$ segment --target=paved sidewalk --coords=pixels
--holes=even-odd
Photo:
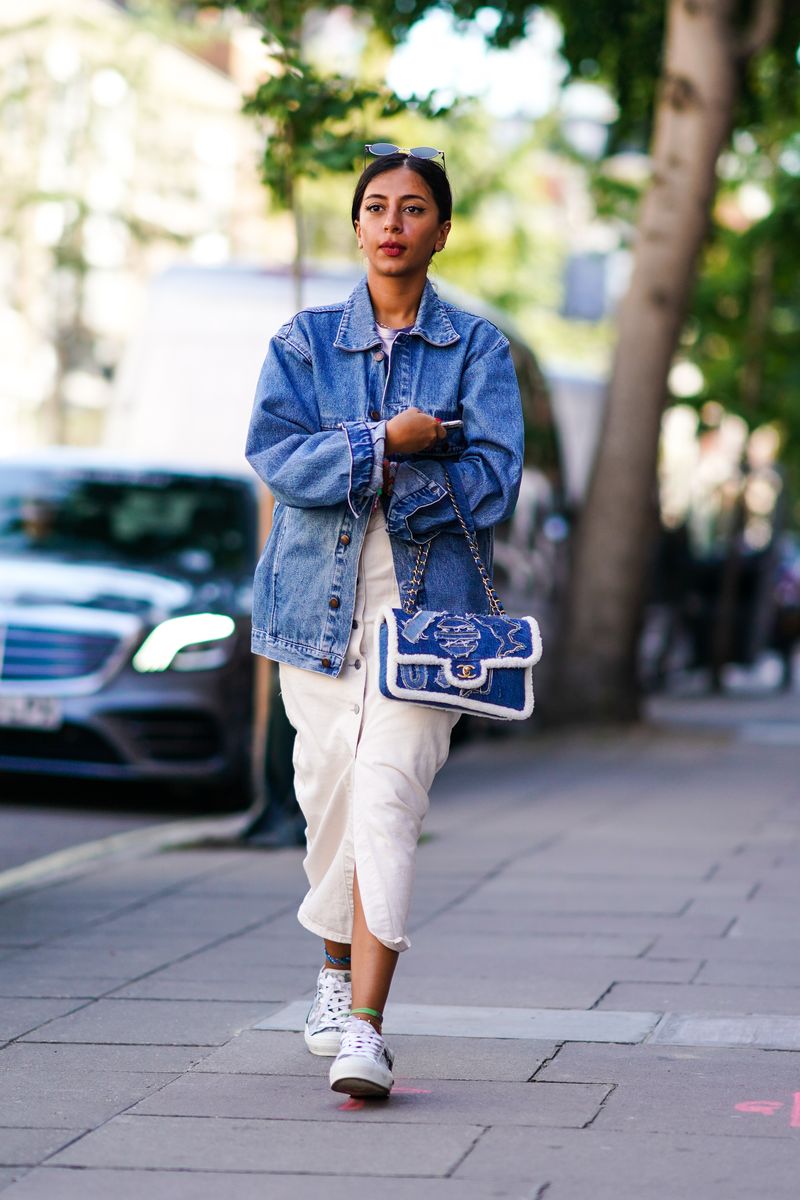
[[[796,744],[762,744],[729,735],[719,723],[689,731],[673,725],[633,732],[488,741],[458,750],[437,782],[419,865],[411,951],[401,957],[386,1030],[397,1052],[398,1086],[388,1103],[349,1102],[327,1090],[327,1061],[308,1056],[297,1028],[318,967],[319,947],[294,921],[303,886],[299,851],[188,849],[114,865],[0,902],[0,1189],[9,1200],[298,1200],[372,1195],[388,1200],[749,1200],[755,1194],[796,1200],[800,1117],[800,767]]]

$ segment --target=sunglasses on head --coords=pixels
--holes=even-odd
[[[405,149],[390,143],[379,142],[371,144],[364,144],[364,168],[366,168],[367,153],[377,157],[398,153],[422,159],[434,159],[441,156],[441,168],[446,171],[444,151],[428,146],[421,146]]]

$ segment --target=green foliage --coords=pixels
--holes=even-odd
[[[297,181],[316,178],[323,173],[351,172],[363,153],[365,123],[368,118],[385,120],[411,108],[431,117],[447,111],[427,98],[402,99],[382,84],[364,84],[337,73],[322,73],[303,54],[303,27],[309,14],[329,6],[304,0],[291,3],[281,0],[195,0],[194,8],[204,9],[235,8],[258,23],[264,31],[263,40],[272,64],[272,74],[245,100],[244,111],[268,122],[261,169],[263,180],[279,205],[297,211]]]

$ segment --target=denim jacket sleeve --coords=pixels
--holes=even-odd
[[[516,504],[522,472],[524,433],[519,389],[507,339],[503,336],[487,351],[476,355],[462,373],[459,396],[466,447],[458,460],[448,460],[447,467],[459,505],[466,507],[478,529],[491,527],[509,516]],[[406,542],[425,543],[442,531],[458,532],[460,527],[444,485],[444,464],[440,461],[422,458],[399,463],[387,515],[387,528],[391,534]]]
[[[346,502],[355,516],[359,515],[381,485],[385,422],[354,421],[344,422],[335,429],[321,429],[313,375],[312,360],[303,347],[290,340],[282,329],[272,340],[258,382],[245,453],[248,462],[268,486],[277,501],[293,507],[306,508],[330,506]]]

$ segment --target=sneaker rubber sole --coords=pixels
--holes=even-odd
[[[348,1094],[355,1098],[388,1098],[394,1082],[391,1072],[368,1059],[359,1059],[354,1056],[349,1056],[340,1064],[333,1064],[330,1073],[330,1086],[333,1091]]]
[[[318,1056],[337,1057],[340,1048],[341,1034],[333,1031],[313,1035],[305,1030],[304,1035],[305,1044],[310,1053]]]
[[[391,1086],[386,1086],[364,1079],[356,1077],[343,1077],[331,1083],[331,1089],[336,1092],[347,1094],[354,1098],[365,1098],[388,1099],[391,1091]]]

